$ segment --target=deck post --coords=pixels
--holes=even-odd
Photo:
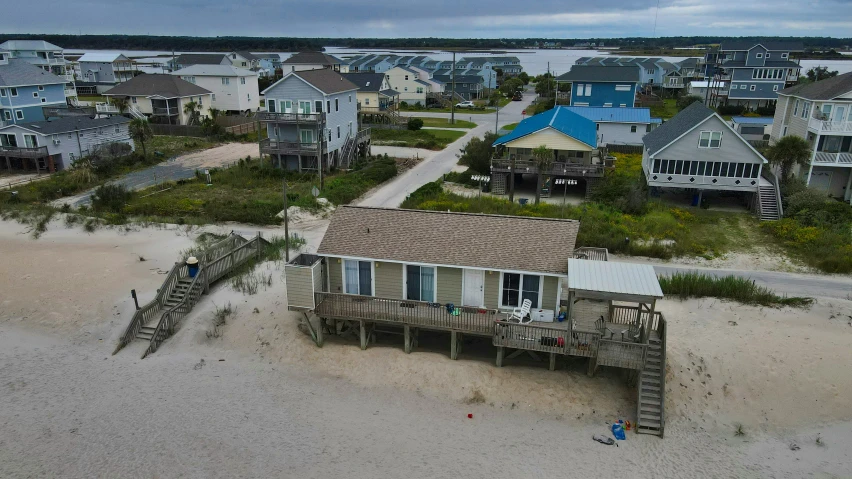
[[[256,241],[256,247],[257,259],[259,260],[261,257],[262,246],[261,239],[261,232],[259,231],[257,232]]]
[[[556,367],[556,353],[551,352],[550,354],[549,352],[549,369],[550,371],[554,371]]]
[[[451,359],[456,360],[458,356],[459,342],[459,334],[454,329],[451,333]]]
[[[209,278],[209,270],[207,269],[207,265],[204,265],[204,267],[202,273],[204,276],[204,288],[203,290],[204,294],[209,294],[209,287],[210,283]]]
[[[496,363],[496,367],[502,367],[505,351],[503,346],[498,346],[497,350]]]
[[[411,330],[410,325],[406,324],[404,326],[404,346],[406,354],[410,354],[412,349],[412,345]]]
[[[595,372],[597,367],[597,357],[590,357],[589,362],[589,367],[587,373],[588,377],[594,377]]]
[[[366,350],[367,348],[367,341],[366,324],[364,320],[359,320],[360,326],[360,345],[362,350]]]
[[[320,316],[318,327],[316,333],[317,338],[316,339],[316,343],[318,347],[322,347],[324,343],[324,330],[326,326],[326,320]]]

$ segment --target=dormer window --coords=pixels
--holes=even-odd
[[[701,131],[700,134],[698,148],[720,148],[721,143],[722,131]]]

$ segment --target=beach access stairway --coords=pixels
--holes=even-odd
[[[252,258],[261,256],[268,242],[258,235],[249,240],[232,232],[228,237],[206,249],[199,257],[198,270],[194,277],[190,277],[187,264],[176,262],[167,275],[155,298],[137,310],[119,341],[113,355],[134,340],[148,341],[148,347],[143,354],[142,359],[156,351],[160,344],[173,334],[177,323],[190,312],[202,295],[209,292],[210,285],[223,278]]]

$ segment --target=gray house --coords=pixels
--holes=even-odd
[[[224,54],[181,54],[172,61],[172,69],[175,70],[181,69],[193,65],[233,65],[232,61]]]
[[[762,219],[777,219],[781,215],[777,179],[763,166],[768,161],[714,111],[697,101],[669,120],[643,137],[643,167],[648,186],[666,190],[675,190],[693,194],[693,206],[699,204],[703,195],[707,192],[717,195],[739,196],[755,209]]]
[[[99,148],[116,143],[129,145],[123,149],[128,153],[133,150],[134,145],[128,130],[129,119],[122,116],[115,116],[108,118],[94,118],[76,116],[38,122],[0,127],[0,168],[13,169],[33,169],[39,172],[52,172],[68,168],[75,160],[89,155]]]
[[[118,84],[129,80],[133,78],[135,74],[135,68],[131,60],[127,57],[121,54],[113,53],[85,53],[79,60],[80,70],[82,77],[82,82],[79,84],[84,87],[93,87],[97,93],[102,93],[107,90]]]
[[[261,154],[270,154],[279,166],[291,170],[317,170],[321,166],[324,171],[332,167],[347,168],[358,149],[365,153],[369,143],[369,130],[359,131],[357,113],[357,86],[330,68],[289,72],[280,80],[262,92],[265,97],[267,111],[259,113],[259,119],[266,124],[268,138],[261,142]]]

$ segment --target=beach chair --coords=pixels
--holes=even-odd
[[[522,303],[521,307],[513,309],[509,316],[509,321],[516,321],[521,324],[528,324],[532,321],[530,315],[531,304],[531,300],[525,299]]]

